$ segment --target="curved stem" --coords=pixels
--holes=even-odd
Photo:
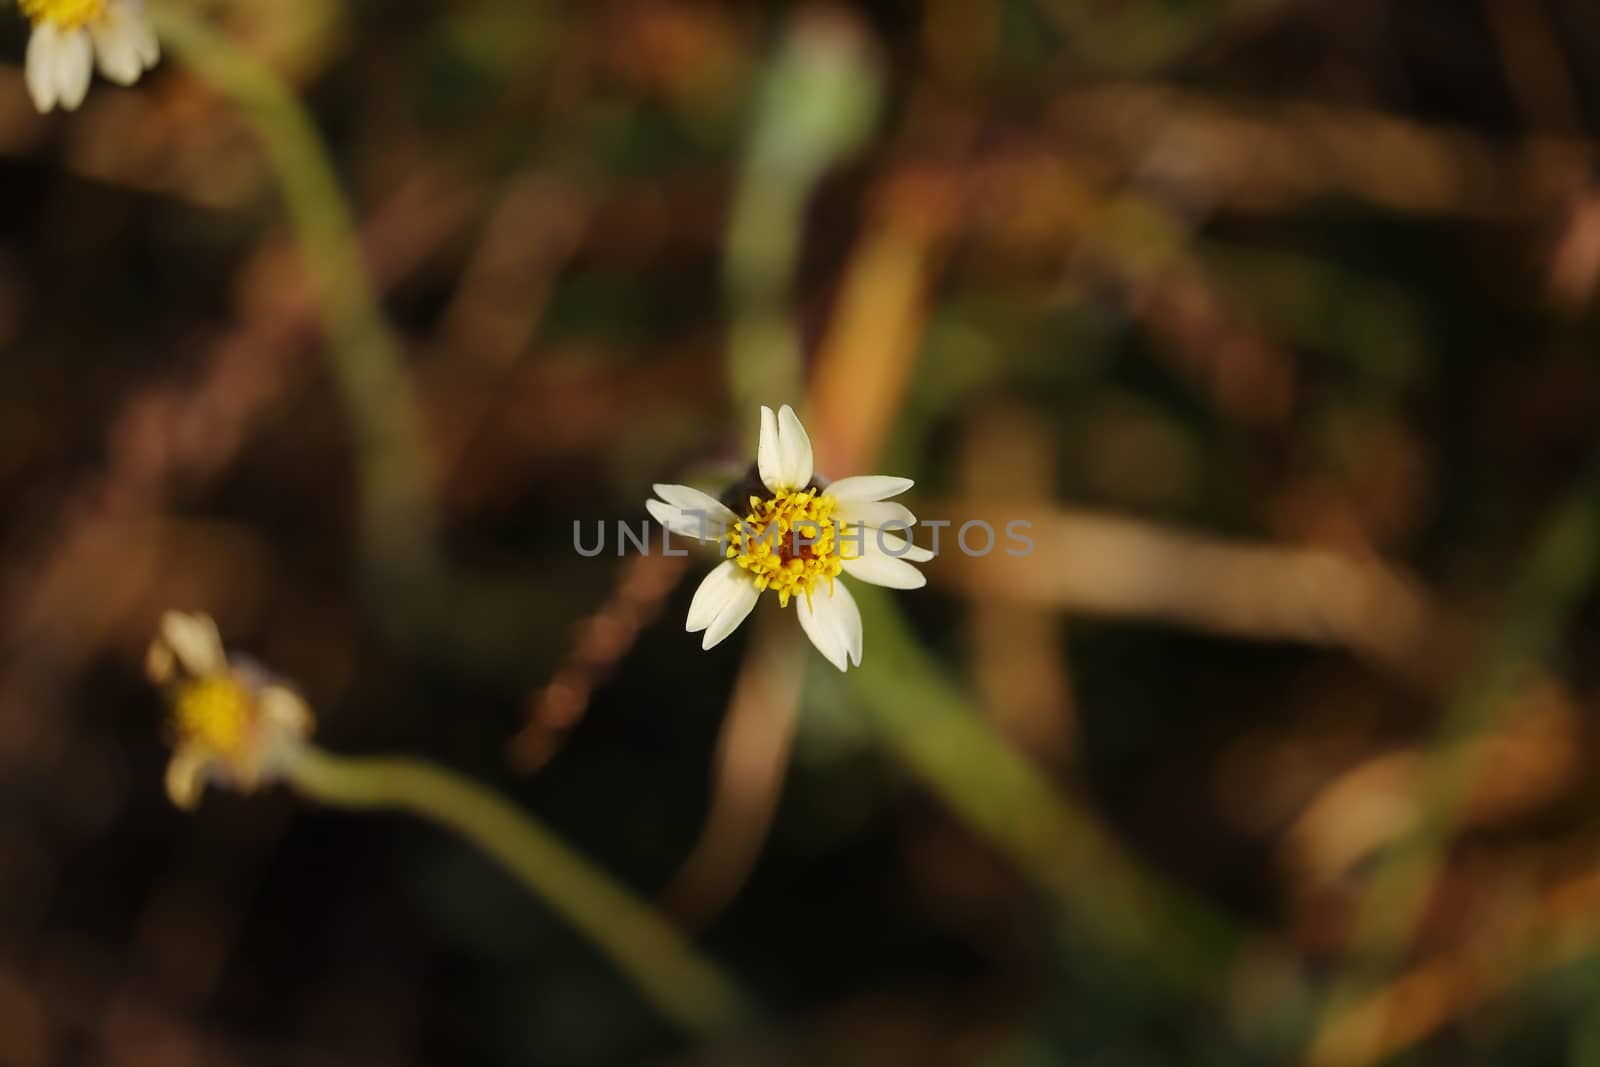
[[[850,672],[846,677],[871,715],[878,741],[965,821],[1058,898],[1083,925],[1106,943],[1154,962],[1168,979],[1187,987],[1205,987],[1215,982],[1243,944],[1243,934],[1224,918],[1135,863],[1097,821],[1000,737],[918,646],[889,597],[880,588],[853,586],[872,644],[872,667]]]
[[[363,532],[374,561],[389,569],[421,569],[431,561],[434,522],[426,473],[426,456],[412,394],[397,341],[381,313],[338,181],[315,127],[298,99],[267,65],[190,14],[170,4],[156,6],[150,14],[166,47],[237,107],[256,132],[277,175],[288,216],[298,238],[327,329],[330,363],[355,435],[363,498]]]
[[[545,828],[487,788],[442,768],[409,758],[342,758],[309,746],[297,751],[284,768],[288,782],[306,797],[329,806],[353,810],[387,810],[411,813],[458,833],[486,852],[611,958],[664,1015],[690,1030],[709,1031],[726,1027],[745,1012],[741,994],[717,968],[698,954],[683,934],[656,915],[649,907],[595,868]]]

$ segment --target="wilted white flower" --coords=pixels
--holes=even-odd
[[[312,731],[314,718],[303,700],[293,689],[275,680],[255,664],[227,659],[215,622],[208,615],[167,612],[147,656],[147,671],[152,681],[168,689],[174,750],[166,775],[166,788],[175,806],[192,810],[206,784],[220,784],[247,793],[280,776],[286,759],[291,758]]]
[[[841,671],[861,662],[863,638],[861,614],[840,574],[893,589],[921,588],[927,579],[911,562],[926,562],[933,555],[892,531],[909,529],[917,520],[906,507],[890,500],[913,486],[911,479],[878,475],[850,477],[824,485],[814,481],[812,443],[791,407],[785,405],[776,413],[763,406],[756,467],[767,495],[751,495],[743,517],[710,495],[686,485],[654,485],[657,498],[646,503],[650,514],[670,532],[725,544],[726,559],[702,581],[690,605],[686,625],[688,632],[704,632],[702,647],[707,650],[728,637],[752,611],[763,591],[775,591],[782,607],[794,600],[802,627],[816,648]]]
[[[18,0],[20,10],[31,22],[33,27],[26,54],[26,84],[37,110],[46,113],[58,105],[67,110],[74,110],[85,98],[95,65],[108,80],[125,86],[134,84],[146,69],[153,67],[160,57],[156,35],[143,9],[143,0]]]

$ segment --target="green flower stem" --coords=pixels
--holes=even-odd
[[[165,47],[234,105],[255,130],[278,177],[286,210],[303,252],[312,287],[324,315],[332,370],[355,435],[363,498],[363,529],[371,560],[385,570],[418,570],[432,563],[434,523],[424,447],[411,388],[398,345],[379,308],[340,186],[317,132],[301,103],[267,65],[175,4],[154,6],[150,13]]]
[[[802,344],[790,308],[808,204],[822,176],[861,147],[876,120],[881,96],[881,78],[876,59],[850,24],[826,16],[800,15],[792,22],[766,71],[755,108],[725,240],[724,287],[732,314],[725,365],[733,407],[742,416],[760,404],[774,405],[799,399],[804,389]],[[756,440],[753,420],[745,420],[747,451],[753,453]]]
[[[1112,946],[1150,959],[1172,980],[1192,988],[1214,983],[1234,956],[1242,939],[1223,919],[1141,869],[1123,853],[1101,827],[1001,737],[920,648],[886,593],[857,583],[854,587],[870,646],[865,665],[846,676],[872,716],[880,743],[959,815],[1047,889],[1056,894],[1090,933]]]
[[[354,810],[387,810],[411,813],[460,834],[486,852],[609,956],[665,1016],[692,1031],[715,1031],[736,1022],[744,1012],[743,998],[733,984],[713,965],[697,953],[686,937],[626,890],[601,873],[542,826],[491,791],[456,774],[421,761],[404,758],[342,758],[307,745],[288,761],[285,774],[290,784],[308,798],[328,806]]]

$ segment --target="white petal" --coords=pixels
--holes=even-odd
[[[782,460],[779,435],[775,413],[769,407],[761,406],[760,427],[757,457],[757,468],[761,479],[768,489],[775,491],[785,487],[782,483]]]
[[[863,621],[857,604],[845,583],[836,581],[834,599],[838,604],[836,623],[850,653],[851,662],[856,666],[860,665],[863,652],[864,638]]]
[[[687,513],[664,502],[652,499],[647,501],[645,506],[649,514],[671,532],[697,540],[716,541],[724,535],[725,529],[707,515]]]
[[[65,110],[75,110],[82,102],[88,90],[93,72],[93,50],[88,32],[81,30],[62,33],[56,48],[51,72],[54,79],[56,99]]]
[[[862,523],[873,529],[889,526],[909,527],[917,522],[915,515],[903,505],[892,501],[863,501],[847,500],[839,503],[834,510],[834,517],[840,522],[851,525]]]
[[[825,489],[826,494],[838,501],[858,501],[863,502],[880,501],[903,493],[914,486],[913,479],[880,475],[847,477],[831,483]]]
[[[655,484],[652,488],[659,497],[675,508],[682,510],[704,512],[708,523],[715,525],[719,523],[731,524],[739,521],[739,516],[711,495],[689,486],[670,484]]]
[[[312,713],[299,693],[283,684],[267,684],[256,693],[256,702],[262,719],[281,732],[300,738],[309,736],[314,724]]]
[[[739,587],[745,585],[754,586],[748,572],[743,570],[732,560],[727,560],[709,572],[697,588],[688,611],[685,628],[687,632],[698,632],[709,627],[727,604],[741,594]]]
[[[151,682],[158,685],[165,685],[174,680],[176,662],[174,654],[165,641],[157,639],[148,648],[146,659],[146,675]]]
[[[161,53],[158,37],[153,26],[143,13],[141,4],[140,9],[134,13],[140,32],[136,38],[141,62],[146,69],[152,68],[158,63]]]
[[[160,52],[154,33],[141,12],[124,3],[110,3],[101,18],[90,24],[99,69],[107,79],[122,85],[133,85],[147,66],[153,65]]]
[[[819,590],[810,600],[803,596],[796,598],[795,602],[798,616],[803,629],[817,650],[840,671],[848,670],[848,652],[837,629],[825,613],[832,608],[818,609],[825,599]],[[832,598],[827,598],[830,605]]]
[[[160,625],[160,636],[172,650],[178,661],[189,675],[197,677],[218,673],[226,667],[226,657],[215,622],[206,614],[169,611],[163,615]]]
[[[25,65],[25,78],[28,90],[37,110],[42,113],[50,112],[56,104],[56,85],[54,70],[62,36],[53,23],[42,23],[33,28],[27,47]]]
[[[884,530],[867,529],[863,539],[863,555],[885,555],[915,563],[928,562],[934,558],[934,553],[929,549],[917,546],[898,534]]]
[[[859,666],[862,652],[863,637],[861,616],[853,597],[843,582],[834,582],[831,591],[825,585],[814,590],[810,598],[803,596],[796,598],[796,608],[802,627],[816,648],[839,670],[845,671],[852,662]]]
[[[926,585],[926,577],[918,569],[902,559],[875,553],[852,559],[846,559],[841,564],[844,572],[855,578],[876,585],[898,589],[917,589]]]
[[[733,595],[726,600],[716,617],[706,629],[702,642],[702,650],[708,650],[720,643],[736,629],[753,610],[761,593],[750,579],[738,582]]]
[[[216,764],[215,756],[209,749],[191,744],[179,745],[168,764],[165,776],[165,788],[174,806],[186,811],[193,810],[198,804],[202,791]]]
[[[104,31],[94,33],[96,58],[98,69],[107,80],[123,86],[131,86],[136,82],[144,69],[136,51],[126,39],[112,36]]]
[[[813,449],[807,433],[791,406],[783,404],[778,413],[779,442],[781,459],[781,475],[786,482],[782,488],[801,489],[811,481],[813,473]]]

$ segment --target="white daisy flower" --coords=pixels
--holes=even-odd
[[[286,761],[296,753],[314,728],[312,714],[299,694],[248,660],[228,660],[214,621],[207,615],[169,612],[162,617],[160,631],[149,650],[146,669],[152,681],[168,688],[174,751],[166,773],[166,787],[173,804],[187,810],[195,807],[206,784],[220,784],[248,793],[281,776]]]
[[[775,591],[782,607],[794,600],[803,630],[820,652],[841,671],[860,664],[863,644],[862,621],[857,605],[839,576],[844,574],[869,583],[900,589],[920,588],[927,580],[911,562],[925,562],[933,556],[893,531],[909,529],[917,520],[907,508],[890,500],[913,486],[911,479],[885,476],[857,476],[822,485],[813,478],[813,447],[793,408],[785,405],[776,413],[763,406],[756,468],[767,495],[750,495],[748,511],[742,517],[712,496],[686,485],[654,485],[657,498],[645,505],[652,516],[672,533],[724,544],[726,559],[701,582],[689,607],[686,631],[703,632],[702,649],[710,649],[731,634],[751,612],[763,591]]]
[[[87,93],[94,65],[105,78],[121,85],[131,85],[160,59],[156,34],[144,11],[143,0],[18,0],[19,8],[34,26],[27,49],[25,81],[36,108],[43,114],[58,105],[69,111],[79,106]]]

